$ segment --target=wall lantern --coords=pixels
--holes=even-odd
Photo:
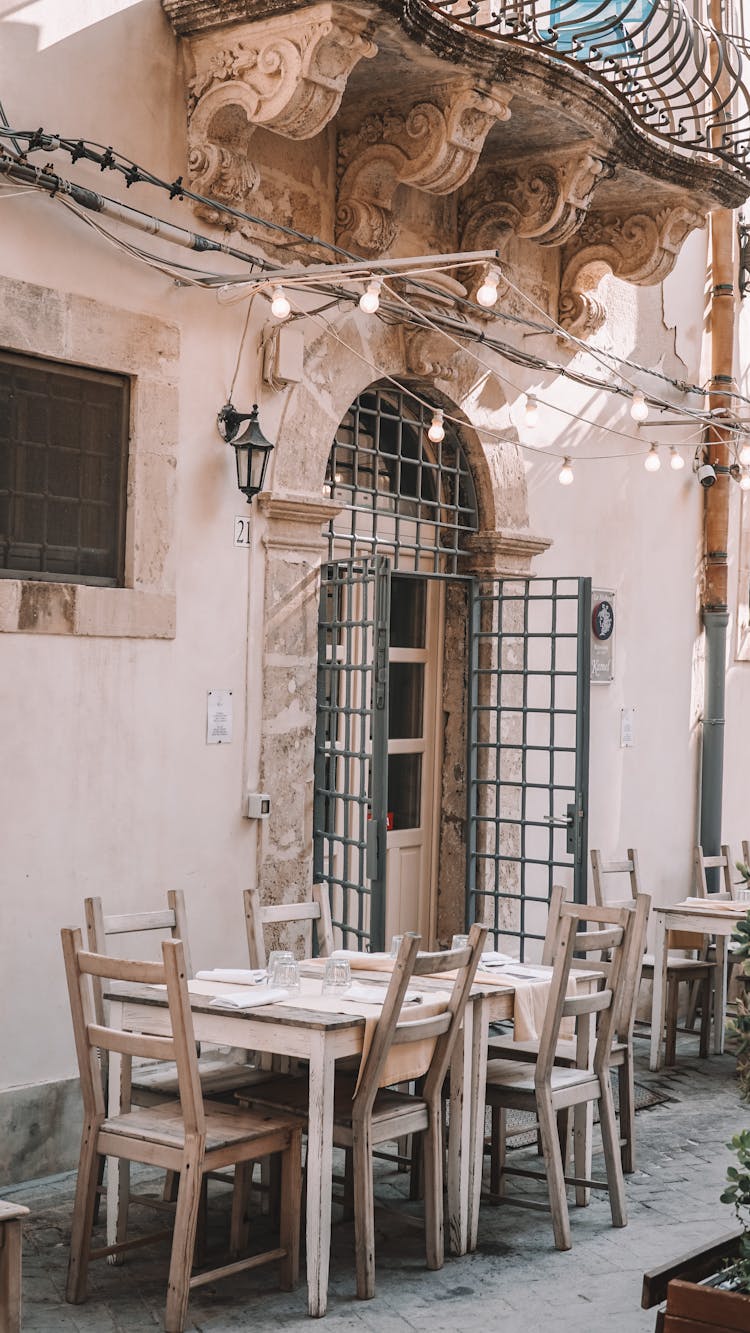
[[[235,450],[238,486],[249,502],[263,488],[270,452],[274,446],[264,435],[258,422],[258,407],[255,403],[250,413],[239,413],[229,401],[222,407],[217,417],[217,423],[220,434]],[[238,436],[238,432],[243,421],[249,423],[244,432]]]

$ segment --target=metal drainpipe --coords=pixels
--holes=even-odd
[[[704,513],[704,556],[701,583],[702,616],[705,633],[705,664],[700,793],[700,842],[706,855],[718,854],[721,846],[727,629],[729,620],[727,592],[728,572],[727,555],[729,516],[730,458],[729,433],[719,425],[709,428],[707,457],[717,472],[717,482],[705,492]],[[709,408],[731,408],[732,400],[727,391],[733,387],[733,363],[735,310],[734,241],[735,227],[734,214],[728,210],[716,210],[711,216],[711,382],[708,398]]]

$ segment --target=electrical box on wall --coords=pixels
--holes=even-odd
[[[282,325],[273,329],[263,344],[263,362],[262,377],[264,382],[275,388],[280,388],[289,383],[300,383],[303,378],[304,346],[304,335],[302,330],[289,325]]]
[[[271,809],[271,799],[269,794],[265,793],[246,793],[244,817],[251,819],[265,819],[270,815]]]

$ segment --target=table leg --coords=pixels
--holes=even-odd
[[[576,1178],[592,1179],[593,1143],[593,1122],[594,1104],[590,1100],[575,1107],[573,1116],[574,1132],[574,1167]],[[593,1049],[595,1045],[596,1032],[591,1013],[580,1016],[578,1025],[576,1061],[579,1068],[591,1068],[593,1061]],[[586,1186],[575,1186],[576,1205],[581,1207],[590,1205],[591,1193],[590,1188]]]
[[[448,1238],[450,1252],[455,1255],[466,1254],[468,1246],[468,1211],[471,1144],[471,1108],[470,1104],[472,1031],[471,1002],[466,1007],[463,1023],[458,1035],[451,1060],[447,1178],[448,1214]]]
[[[656,1071],[662,1066],[662,1041],[664,1029],[666,997],[666,981],[668,958],[666,919],[662,913],[655,912],[656,930],[651,1024],[650,1069]]]
[[[331,1231],[332,1158],[334,1084],[334,1062],[329,1052],[324,1034],[316,1034],[310,1048],[309,1082],[309,1119],[308,1123],[306,1240],[308,1287],[308,1312],[314,1318],[326,1313]]]
[[[481,997],[467,1005],[467,1014],[471,1008],[472,1033],[470,1078],[468,1104],[469,1114],[468,1240],[468,1248],[471,1253],[477,1249],[479,1215],[484,1156],[486,1087],[489,1029],[489,1004],[486,998]]]
[[[713,1008],[714,1032],[714,1053],[719,1054],[724,1052],[725,1019],[727,1000],[728,976],[728,939],[726,935],[716,935],[717,982]]]

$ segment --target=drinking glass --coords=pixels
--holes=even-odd
[[[268,956],[267,965],[267,981],[270,985],[276,963],[281,961],[290,962],[294,962],[294,955],[291,951],[285,950],[271,950]]]
[[[288,957],[282,957],[275,960],[270,975],[270,985],[283,988],[289,991],[296,992],[300,990],[300,978],[299,967],[293,956],[289,955]]]
[[[326,962],[322,990],[322,994],[333,994],[340,993],[348,989],[351,984],[351,972],[349,960],[340,958],[329,958]]]
[[[454,934],[452,938],[451,948],[452,950],[463,949],[468,946],[469,937],[468,934]]]
[[[403,935],[394,935],[391,942],[390,955],[391,958],[396,958],[398,954],[403,938]]]

